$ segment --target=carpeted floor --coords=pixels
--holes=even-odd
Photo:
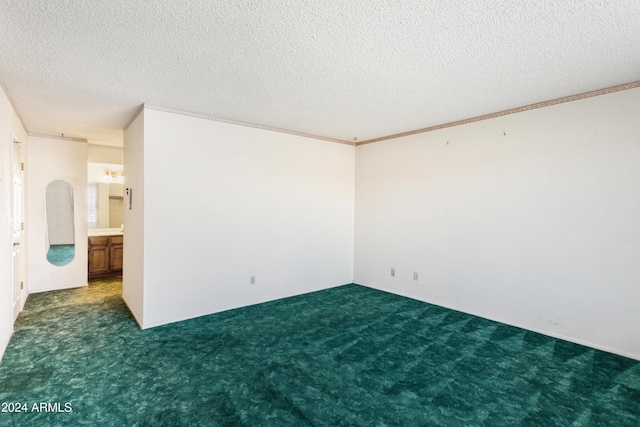
[[[325,425],[473,426],[518,425],[553,426],[587,425],[640,426],[640,362],[354,284],[235,310],[142,331],[136,326],[121,298],[121,284],[116,280],[94,281],[86,288],[31,295],[17,322],[15,332],[0,367],[0,401],[5,409],[15,409],[15,403],[27,403],[27,413],[0,412],[0,425],[33,426],[78,425],[148,426],[267,425],[278,426]]]

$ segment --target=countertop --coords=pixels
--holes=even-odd
[[[88,237],[109,236],[114,236],[123,235],[123,230],[120,228],[103,228],[101,229],[89,229],[88,232]]]

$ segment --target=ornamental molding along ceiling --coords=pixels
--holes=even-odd
[[[295,135],[304,137],[349,145],[357,146],[389,140],[403,137],[471,123],[526,111],[574,101],[640,87],[640,81],[630,83],[565,97],[520,107],[476,117],[438,125],[426,128],[414,130],[363,141],[348,141],[312,135],[281,129],[213,117],[209,117],[201,114],[169,109],[160,107],[151,106],[144,104],[140,108],[125,127],[126,130],[144,109],[148,109],[176,114],[224,123]]]

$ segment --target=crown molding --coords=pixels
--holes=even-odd
[[[578,94],[541,102],[502,111],[461,120],[396,134],[371,139],[355,143],[356,146],[394,139],[417,134],[429,132],[437,130],[466,124],[494,118],[526,111],[578,100],[587,98],[640,87],[640,81],[636,81],[629,83],[623,84],[611,87]]]
[[[142,104],[124,129],[126,130],[141,113],[147,109],[181,115],[218,122],[299,136],[312,139],[320,140],[354,146],[359,146],[372,143],[390,140],[462,125],[531,110],[593,97],[640,87],[640,81],[628,83],[569,96],[527,105],[497,112],[414,130],[356,142],[304,133],[295,131],[217,117],[180,110]]]
[[[45,138],[50,139],[55,139],[67,141],[77,142],[88,143],[88,140],[83,138],[78,138],[61,136],[35,133],[28,132],[28,136],[33,137]]]
[[[353,146],[357,145],[354,142],[333,138],[315,135],[279,128],[239,121],[227,119],[179,110],[160,107],[143,104],[142,109],[147,109],[181,115],[208,120],[223,123],[269,131],[288,134],[313,139],[320,140]],[[132,121],[140,114],[140,110],[132,120]]]

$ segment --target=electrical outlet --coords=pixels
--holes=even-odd
[[[414,272],[413,275],[413,280],[418,281],[418,272]]]
[[[390,271],[391,276],[395,276],[395,268],[391,268]]]
[[[250,283],[251,285],[255,285],[256,281],[255,280],[255,276],[250,276]]]

